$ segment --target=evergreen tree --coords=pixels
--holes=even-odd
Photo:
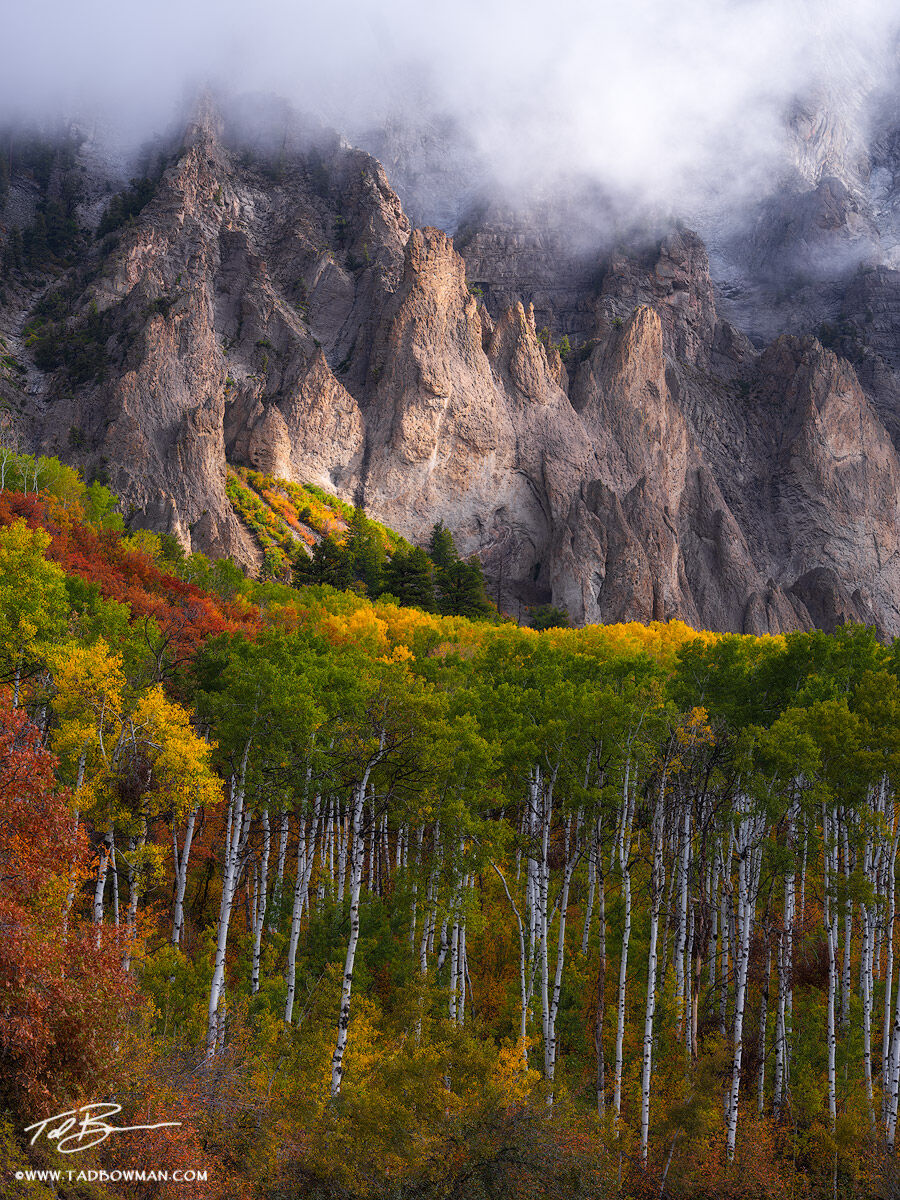
[[[571,628],[571,623],[568,612],[564,608],[547,604],[536,607],[530,610],[531,627],[536,630],[541,631],[551,628]]]
[[[447,615],[478,617],[490,611],[490,605],[486,597],[481,563],[474,555],[468,562],[460,559],[452,533],[440,520],[433,527],[429,544],[429,556],[433,564],[435,587],[438,611]]]
[[[324,584],[339,589],[349,588],[353,575],[353,561],[346,548],[338,544],[331,536],[327,535],[321,538],[313,549],[311,559],[301,555],[294,564],[293,581],[295,586],[303,586],[311,584]]]
[[[474,557],[467,562],[457,558],[445,567],[436,571],[436,581],[437,603],[439,611],[446,615],[455,615],[473,618],[484,615],[491,610],[485,593],[483,576],[480,562]]]
[[[23,265],[24,245],[22,230],[18,227],[12,227],[9,232],[8,238],[3,250],[2,263],[4,273],[8,273],[14,270],[21,270]]]
[[[368,595],[373,598],[377,597],[383,589],[383,578],[385,558],[385,552],[379,532],[374,524],[368,520],[362,507],[356,505],[350,524],[345,549],[352,565],[353,577],[362,582]]]
[[[442,571],[458,561],[459,557],[453,536],[449,529],[447,529],[442,520],[433,526],[428,549],[428,553],[434,565],[436,572]]]
[[[408,551],[398,549],[385,567],[384,582],[386,590],[399,600],[401,604],[415,606],[429,611],[435,608],[435,600],[432,564],[425,552],[420,548],[413,548]]]
[[[38,211],[31,226],[26,228],[23,235],[23,247],[25,259],[30,267],[35,268],[44,265],[50,257],[50,248],[47,235],[46,220],[42,211]]]

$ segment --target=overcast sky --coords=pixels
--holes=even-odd
[[[524,174],[550,175],[576,167],[610,184],[643,191],[651,200],[666,202],[698,188],[727,189],[739,177],[749,182],[770,172],[783,147],[784,114],[793,97],[825,80],[855,121],[866,120],[866,97],[889,82],[896,63],[897,3],[880,0],[530,0],[350,0],[337,4],[261,0],[250,7],[228,0],[27,0],[5,0],[0,104],[8,115],[49,118],[59,113],[96,111],[117,122],[136,139],[163,128],[189,93],[205,82],[235,90],[271,90],[346,130],[357,130],[406,109],[452,112],[501,175],[513,181]]]

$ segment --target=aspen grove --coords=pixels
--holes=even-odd
[[[533,631],[501,617],[446,616],[347,589],[249,581],[230,564],[185,556],[171,538],[125,533],[108,492],[50,461],[18,458],[0,492],[0,1118],[0,1171],[55,1162],[53,1149],[31,1148],[21,1130],[44,1114],[112,1097],[130,1123],[181,1122],[153,1135],[157,1160],[210,1168],[204,1195],[280,1197],[843,1197],[896,1195],[900,1085],[900,948],[897,944],[897,874],[900,831],[900,651],[863,626],[762,638],[697,632],[678,622]],[[108,1167],[143,1145],[134,1133],[85,1156]],[[57,1195],[168,1195],[165,1183],[90,1194],[57,1185]]]

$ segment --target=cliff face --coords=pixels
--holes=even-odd
[[[762,352],[720,315],[703,243],[684,228],[641,250],[589,253],[488,209],[469,222],[458,248],[440,230],[411,228],[379,162],[332,139],[256,158],[230,142],[216,115],[199,116],[165,167],[149,203],[115,234],[87,242],[57,279],[7,272],[0,328],[21,366],[0,381],[22,438],[107,475],[137,522],[174,533],[187,546],[257,564],[259,551],[228,505],[224,480],[228,461],[327,487],[417,541],[444,519],[465,552],[478,552],[503,607],[553,600],[579,621],[681,618],[709,628],[766,633],[861,618],[900,634],[900,462],[895,444],[900,418],[894,359],[871,346],[895,346],[900,297],[896,273],[885,269],[856,277],[841,301],[850,312],[870,313],[868,343],[836,332],[833,352],[811,336],[782,336]],[[90,329],[103,366],[74,382],[70,365],[37,368],[23,331],[28,312],[40,296],[58,296],[51,331],[64,346]],[[12,181],[18,204],[29,183]]]

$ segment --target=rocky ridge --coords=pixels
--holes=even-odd
[[[88,242],[54,279],[6,270],[0,328],[19,367],[2,377],[8,427],[34,446],[106,475],[136,522],[174,533],[187,546],[258,565],[260,553],[224,494],[227,461],[326,487],[416,541],[443,519],[465,552],[478,552],[503,607],[549,601],[564,605],[576,621],[682,618],[700,627],[764,633],[865,619],[892,636],[900,633],[899,387],[895,372],[900,275],[887,268],[857,271],[839,287],[841,313],[827,346],[802,328],[761,349],[723,316],[701,238],[677,226],[649,244],[590,250],[488,209],[474,215],[457,241],[436,228],[412,229],[380,163],[334,137],[250,153],[211,108],[200,113],[168,158],[148,204],[119,230]],[[62,345],[91,330],[103,367],[76,384],[66,363],[41,370],[23,330],[36,298],[58,294],[51,331]],[[13,177],[10,196],[29,185]]]

